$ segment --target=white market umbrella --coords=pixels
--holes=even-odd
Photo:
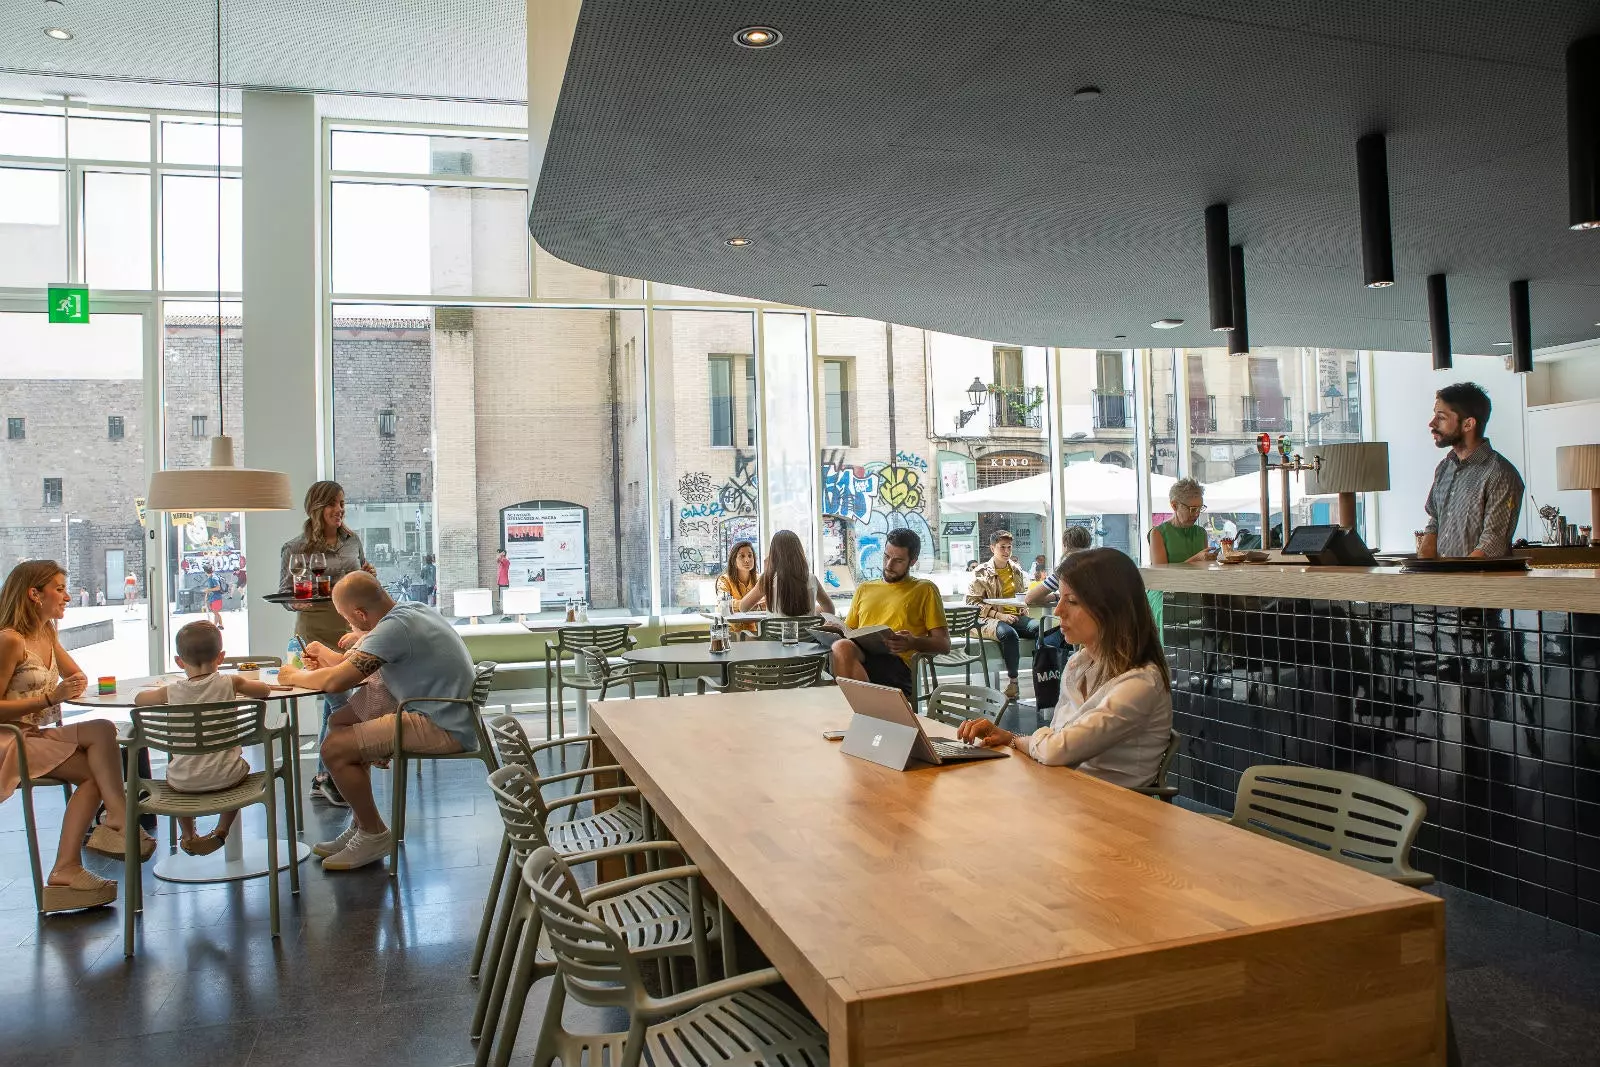
[[[1007,513],[1048,515],[1051,491],[1049,474],[1039,474],[993,485],[940,499],[939,503],[941,514],[948,512],[967,513]]]
[[[1257,514],[1260,510],[1260,475],[1257,471],[1204,485],[1204,502],[1208,511]],[[1290,475],[1290,507],[1307,500],[1335,498],[1336,494],[1312,494],[1305,491],[1305,472]],[[1270,472],[1270,506],[1274,511],[1282,509],[1281,474],[1273,468]]]
[[[1133,469],[1102,462],[1083,462],[1068,465],[1064,472],[1064,516],[1091,516],[1105,514],[1134,514],[1137,510],[1138,491],[1137,474]],[[941,512],[1048,514],[1051,491],[1050,474],[1040,474],[940,499]],[[1164,475],[1152,474],[1152,499],[1158,508],[1164,503],[1175,479]]]

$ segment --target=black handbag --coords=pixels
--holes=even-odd
[[[1058,626],[1040,637],[1035,644],[1032,662],[1032,680],[1037,707],[1041,711],[1054,707],[1059,699],[1061,677],[1065,666],[1073,650],[1067,644]]]

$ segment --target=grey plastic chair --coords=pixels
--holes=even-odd
[[[298,753],[299,739],[296,735],[293,739],[295,758],[291,759],[289,767],[292,777],[292,786],[290,790],[290,801],[293,807],[295,825],[298,832],[304,832],[304,797],[302,793],[302,777]],[[238,669],[247,665],[252,665],[257,668],[277,668],[283,665],[282,657],[274,655],[225,656],[219,665],[225,669]],[[291,709],[291,720],[297,735],[299,726],[299,697],[293,697],[287,703]]]
[[[605,699],[611,689],[626,685],[631,700],[637,697],[637,685],[654,685],[658,697],[670,696],[665,668],[663,664],[641,663],[611,658],[599,647],[586,647],[575,650],[573,673],[567,686],[593,692],[598,690],[600,699]],[[552,736],[547,721],[547,736]]]
[[[388,872],[391,877],[397,876],[400,847],[404,839],[408,792],[405,772],[410,761],[475,759],[483,762],[487,771],[492,773],[498,766],[494,749],[483,721],[482,712],[489,699],[496,663],[487,661],[475,664],[475,678],[468,698],[417,698],[401,701],[393,717],[395,733],[392,760],[391,848]],[[405,746],[403,713],[411,704],[463,704],[471,708],[471,719],[478,742],[476,750],[442,754],[408,751]]]
[[[506,890],[495,927],[485,980],[481,983],[472,1025],[471,1038],[479,1041],[476,1064],[485,1067],[492,1059],[496,1067],[506,1067],[517,1036],[528,991],[535,982],[554,973],[554,959],[540,942],[540,922],[519,873],[531,853],[549,846],[536,810],[537,785],[524,768],[513,764],[489,776],[511,848],[513,882]],[[697,982],[704,982],[708,943],[720,940],[716,913],[701,900],[698,924],[691,909],[699,896],[697,885],[681,876],[686,867],[601,884],[583,893],[586,908],[622,932],[635,958],[656,960],[663,985],[669,992],[673,984],[672,959],[686,956],[695,961]],[[664,852],[682,853],[677,843],[663,840],[628,844],[578,856],[575,860],[655,858]]]
[[[760,640],[782,641],[782,627],[785,622],[796,622],[802,639],[807,631],[821,625],[824,621],[821,615],[783,616],[773,615],[761,620],[757,624],[756,638]]]
[[[925,713],[927,717],[952,726],[957,726],[966,721],[978,718],[987,718],[998,724],[1000,715],[1009,704],[1002,692],[989,687],[949,683],[936,687],[928,697]]]
[[[126,749],[126,826],[137,826],[141,814],[196,817],[233,811],[257,804],[265,805],[267,816],[268,895],[271,937],[278,938],[280,930],[276,783],[281,780],[286,791],[293,786],[288,769],[293,743],[286,721],[281,728],[269,730],[266,722],[267,706],[262,700],[235,701],[132,708],[132,730]],[[260,744],[265,754],[265,770],[249,773],[239,784],[227,789],[204,793],[186,793],[173,790],[164,779],[146,778],[139,773],[137,754],[146,749],[182,756],[195,756]],[[126,833],[124,881],[124,957],[134,956],[136,912],[142,909],[142,876],[138,834]],[[291,893],[299,894],[298,857],[291,856],[288,865]],[[296,839],[291,807],[285,807],[284,834],[291,843]],[[274,763],[273,742],[279,742],[281,761]]]
[[[682,644],[704,644],[710,641],[710,630],[708,626],[670,631],[663,631],[658,642],[664,646]],[[670,666],[672,681],[682,681],[682,666],[677,664],[663,666]]]
[[[761,663],[735,663],[728,666],[728,684],[721,685],[703,676],[697,679],[697,692],[702,695],[708,692],[753,692],[811,687],[819,685],[826,656],[820,654],[816,656]]]
[[[648,815],[638,800],[638,789],[629,787],[581,792],[561,799],[572,803],[551,806],[542,793],[551,784],[573,781],[581,787],[583,779],[602,773],[622,773],[619,765],[589,767],[591,747],[598,735],[580,735],[531,745],[520,723],[511,716],[496,717],[487,728],[503,765],[522,768],[536,786],[529,801],[538,813],[546,840],[564,854],[595,853],[605,849],[636,844],[650,839]],[[502,839],[469,969],[470,977],[479,977],[489,941],[493,919],[506,885],[513,844],[508,835]],[[567,749],[582,746],[580,769],[541,776],[535,760],[537,752]],[[560,822],[551,820],[551,811],[606,797],[616,798],[616,805],[592,815]]]
[[[938,669],[963,667],[967,685],[972,683],[972,666],[982,663],[982,682],[986,687],[991,679],[985,643],[982,637],[981,621],[978,607],[950,607],[945,609],[947,628],[951,641],[951,651],[935,655],[920,652],[913,657],[914,704],[921,705],[939,685]]]
[[[1234,813],[1227,820],[1234,825],[1414,888],[1431,884],[1434,876],[1410,867],[1409,852],[1427,811],[1420,799],[1396,787],[1353,773],[1303,767],[1262,765],[1247,769],[1239,782]]]
[[[648,1056],[650,1064],[753,1067],[826,1067],[829,1058],[826,1034],[809,1018],[760,988],[783,981],[774,967],[731,977],[678,994],[655,998],[646,989],[626,935],[587,907],[567,866],[553,849],[540,848],[527,860],[522,877],[533,897],[559,974],[552,985],[534,1057],[534,1067],[548,1067],[557,1061],[568,1067],[584,1064],[636,1067]],[[573,1034],[564,1028],[562,1014],[568,995],[586,1005],[624,1009],[630,1021],[626,1032]],[[698,917],[698,868],[683,867],[646,876],[688,878],[693,891],[691,917]]]
[[[26,840],[29,851],[29,864],[38,915],[46,915],[45,884],[39,856],[38,830],[33,801],[33,791],[39,788],[62,787],[65,799],[70,801],[72,790],[70,783],[55,778],[30,776],[22,727],[12,723],[0,723],[0,729],[11,733],[17,756]]]
[[[606,625],[579,625],[565,626],[556,631],[556,639],[545,647],[545,678],[546,736],[555,736],[551,729],[553,711],[560,711],[560,734],[565,737],[564,690],[570,688],[589,690],[597,688],[586,674],[565,674],[564,667],[576,664],[576,651],[585,648],[597,648],[606,654],[608,661],[618,664],[627,663],[619,658],[621,652],[635,647],[636,641],[625,624]]]
[[[1179,790],[1176,786],[1167,784],[1167,775],[1181,740],[1181,735],[1175,730],[1171,730],[1167,745],[1160,758],[1156,772],[1150,783],[1142,787],[1136,787],[1134,791],[1149,796],[1158,797],[1168,803],[1172,803]]]

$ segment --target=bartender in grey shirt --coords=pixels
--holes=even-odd
[[[1438,391],[1430,428],[1435,444],[1450,451],[1438,465],[1426,505],[1428,520],[1419,550],[1419,556],[1498,558],[1509,554],[1511,541],[1520,513],[1525,484],[1513,465],[1493,449],[1484,435],[1492,405],[1483,389],[1471,382],[1453,384]]]

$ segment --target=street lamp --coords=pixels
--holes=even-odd
[[[967,396],[971,403],[971,407],[960,412],[956,418],[956,427],[958,431],[964,428],[978,412],[981,408],[988,394],[988,388],[976,375],[973,381],[966,391]]]

